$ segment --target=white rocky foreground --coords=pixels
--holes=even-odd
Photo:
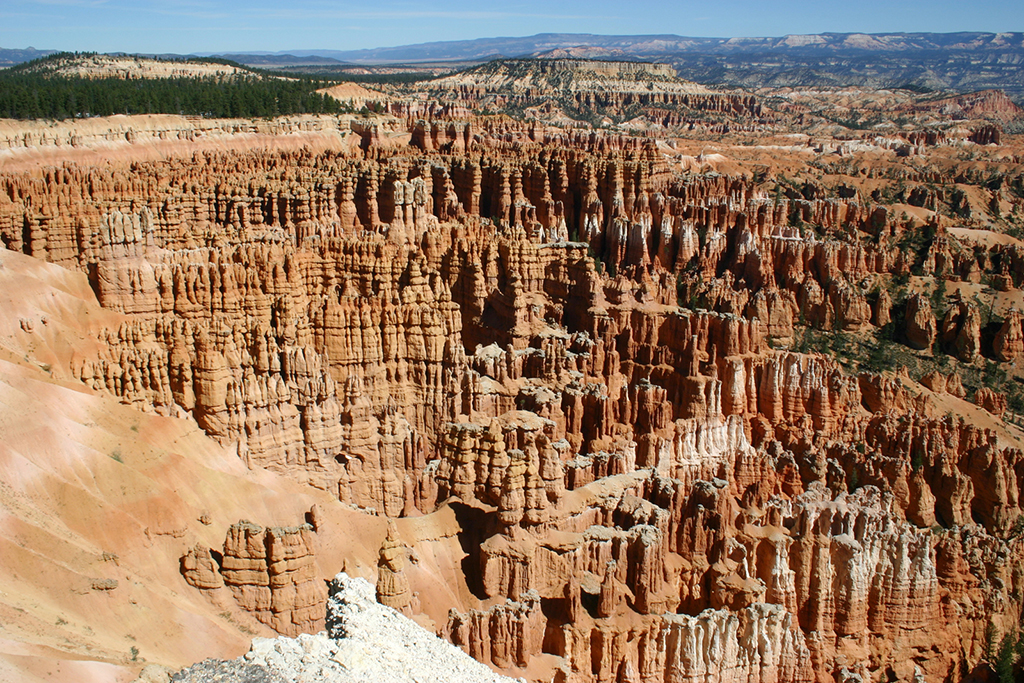
[[[243,657],[250,664],[267,667],[288,681],[299,683],[379,683],[383,681],[418,683],[513,683],[514,679],[498,675],[454,646],[430,633],[398,612],[376,602],[374,586],[364,579],[354,578],[340,572],[332,582],[327,608],[327,634],[301,635],[296,638],[254,639],[250,652]]]

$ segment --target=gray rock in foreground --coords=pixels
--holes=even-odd
[[[286,679],[276,672],[265,667],[252,664],[239,660],[230,661],[207,659],[179,672],[170,677],[171,683],[286,683]]]
[[[375,589],[368,581],[339,573],[331,583],[327,611],[327,632],[314,635],[302,634],[295,638],[254,638],[250,651],[241,659],[229,661],[206,660],[176,674],[171,680],[180,683],[377,683],[384,681],[399,683],[514,683],[516,679],[500,676],[453,645],[430,633],[411,620],[392,609],[377,603]]]

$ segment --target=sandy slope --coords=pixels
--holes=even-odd
[[[243,517],[264,525],[295,525],[314,502],[324,511],[319,566],[325,580],[346,565],[351,573],[375,579],[376,551],[386,531],[384,520],[342,507],[332,496],[264,471],[248,471],[233,450],[209,440],[192,420],[147,415],[85,388],[62,371],[74,355],[87,349],[96,330],[119,322],[121,316],[99,309],[84,275],[0,249],[0,681],[117,681],[133,679],[145,661],[179,667],[207,657],[236,657],[248,649],[251,636],[274,634],[236,607],[226,589],[218,605],[206,599],[180,576],[178,558],[197,542],[219,549],[227,527]],[[453,535],[456,526],[449,510],[426,517],[400,521],[399,532],[411,542],[422,541],[423,558],[410,572],[414,590],[450,582],[451,591],[435,591],[448,607],[466,595],[452,571],[463,556]]]
[[[368,101],[388,101],[394,98],[378,90],[370,89],[356,83],[342,83],[327,88],[323,88],[317,91],[318,92],[332,97],[342,102],[351,103],[353,106],[360,107]]]

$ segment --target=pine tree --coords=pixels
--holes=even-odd
[[[997,677],[1000,683],[1014,683],[1015,679],[1015,670],[1018,657],[1019,644],[1017,634],[1015,633],[1008,633],[1003,638],[1000,643],[996,657],[995,666]]]

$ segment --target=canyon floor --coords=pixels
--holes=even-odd
[[[508,60],[414,84],[335,87],[361,114],[220,120],[163,115],[0,123],[0,678],[15,681],[133,681],[147,663],[179,670],[203,659],[241,657],[255,638],[323,631],[329,580],[341,571],[374,584],[377,598],[506,676],[534,681],[594,682],[983,680],[1019,634],[1024,597],[1024,322],[1024,112],[998,90],[964,94],[841,89],[722,90],[682,81],[665,65],[554,59]]]

